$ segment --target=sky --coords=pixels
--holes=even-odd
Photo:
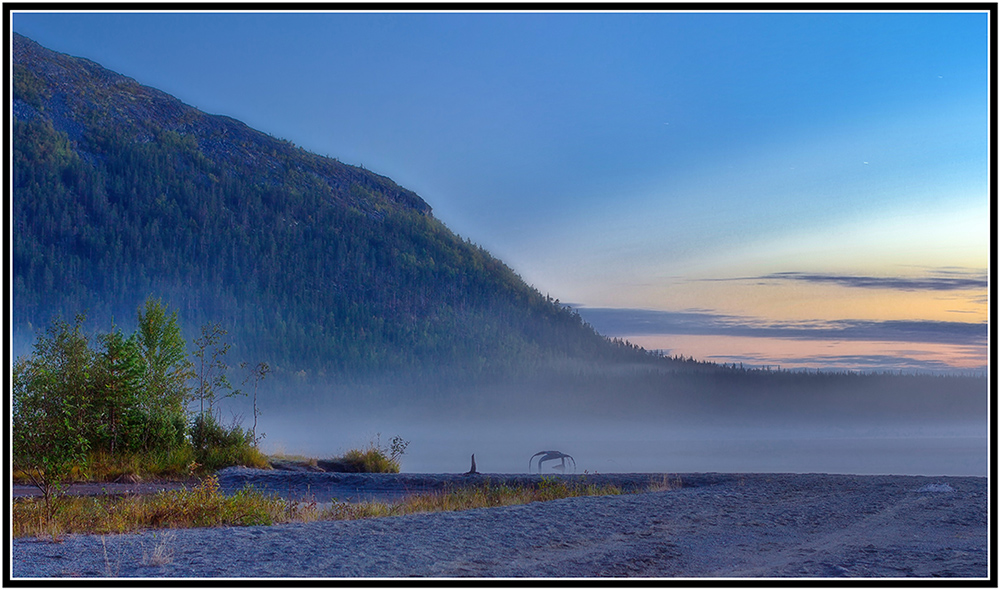
[[[92,60],[209,113],[226,115],[312,151],[383,174],[419,194],[450,229],[490,250],[540,291],[573,306],[600,332],[674,355],[725,363],[839,370],[982,371],[987,365],[988,271],[990,258],[989,97],[988,13],[982,12],[750,12],[542,13],[12,13],[12,28],[51,49]]]

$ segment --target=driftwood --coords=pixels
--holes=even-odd
[[[546,461],[555,460],[560,460],[562,463],[554,468],[565,472],[566,464],[566,459],[569,459],[572,463],[574,473],[576,470],[576,466],[575,461],[572,456],[558,451],[541,451],[533,455],[529,461],[529,473],[531,472],[532,461],[537,457],[541,456],[537,463],[538,472],[541,473],[542,469],[542,463]]]

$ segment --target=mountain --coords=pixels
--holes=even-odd
[[[327,455],[381,431],[414,440],[409,468],[465,471],[474,452],[482,469],[518,471],[538,449],[563,449],[594,470],[676,472],[680,464],[691,470],[832,469],[842,472],[985,473],[989,397],[986,378],[794,373],[730,369],[711,364],[663,359],[622,342],[605,339],[569,308],[533,289],[490,253],[449,231],[420,196],[371,171],[313,154],[226,117],[209,115],[86,60],[54,53],[15,33],[12,44],[12,335],[18,355],[57,314],[67,321],[85,310],[91,328],[106,334],[113,323],[130,333],[138,306],[151,294],[176,310],[189,343],[205,324],[222,323],[232,344],[228,363],[267,361],[276,371],[260,389],[261,425],[271,449]],[[729,459],[751,438],[762,440],[760,458],[736,465]],[[849,441],[843,462],[830,462],[829,440]],[[248,404],[232,399],[226,411],[250,416]],[[904,459],[868,465],[885,450]],[[718,463],[700,451],[699,441],[711,441]],[[809,459],[793,465],[781,457],[801,452]]]
[[[227,117],[206,114],[164,93],[84,59],[53,52],[20,35],[13,34],[13,89],[13,329],[22,332],[38,331],[57,315],[67,319],[82,311],[105,331],[113,321],[126,327],[145,298],[158,297],[178,312],[190,340],[202,324],[221,323],[228,331],[236,358],[267,361],[283,372],[302,374],[368,374],[399,370],[432,371],[451,366],[471,375],[497,374],[543,364],[610,360],[651,361],[643,350],[603,338],[571,310],[530,287],[507,266],[470,241],[461,239],[433,216],[432,209],[420,196],[371,171],[314,154]]]

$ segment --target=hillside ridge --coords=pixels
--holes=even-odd
[[[228,330],[238,357],[266,360],[291,373],[430,371],[453,365],[473,374],[496,374],[552,362],[650,358],[643,350],[601,337],[573,311],[525,284],[516,273],[488,252],[444,227],[421,197],[384,176],[305,151],[226,116],[205,114],[173,97],[84,59],[53,52],[16,33],[13,42],[14,329],[38,331],[54,316],[68,318],[84,310],[96,323],[126,325],[146,296],[158,297],[179,312],[190,338],[202,324],[219,322]]]
[[[335,191],[342,191],[356,181],[365,183],[369,189],[376,188],[391,202],[429,214],[432,208],[415,193],[399,186],[387,177],[297,148],[291,143],[252,129],[241,121],[228,116],[206,114],[160,90],[139,84],[136,80],[109,70],[87,59],[73,57],[50,50],[15,32],[12,53],[15,73],[14,116],[26,121],[41,118],[51,119],[55,127],[66,132],[71,141],[80,143],[84,139],[80,116],[94,116],[99,124],[125,125],[135,133],[137,141],[152,141],[157,134],[165,131],[198,137],[200,150],[210,159],[222,165],[252,164],[259,173],[258,182],[277,183],[282,168],[287,165],[280,156],[296,158],[296,170],[319,177]],[[17,91],[33,84],[26,82],[19,83],[19,75],[45,87],[45,95]],[[355,206],[369,205],[362,198],[347,202]],[[20,70],[28,64],[32,64],[30,70]],[[26,100],[26,94],[35,98]]]

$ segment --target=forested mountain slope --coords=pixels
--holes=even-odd
[[[512,270],[481,248],[455,235],[432,215],[431,207],[416,194],[373,172],[308,152],[226,117],[209,115],[89,61],[55,53],[16,33],[13,40],[13,329],[28,332],[44,327],[55,314],[68,319],[81,310],[106,331],[112,320],[127,325],[146,296],[160,297],[177,311],[190,338],[201,324],[219,322],[228,330],[237,358],[267,361],[285,372],[360,373],[453,366],[474,374],[498,373],[533,363],[650,358],[634,348],[607,341],[572,312],[525,284]]]

